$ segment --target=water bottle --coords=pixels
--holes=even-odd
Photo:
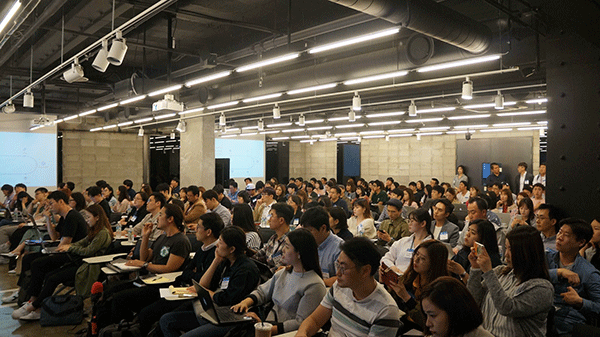
[[[358,232],[359,236],[364,236],[364,228],[362,224],[359,224],[358,228]]]
[[[119,238],[121,237],[122,227],[120,223],[118,222],[117,221],[116,228],[116,237]]]
[[[130,225],[127,230],[127,234],[128,240],[129,242],[133,242],[133,229],[131,225]]]

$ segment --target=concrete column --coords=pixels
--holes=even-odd
[[[186,120],[187,126],[187,131],[180,136],[180,182],[181,186],[195,185],[202,186],[208,189],[212,188],[215,183],[215,148],[214,119],[213,115],[205,117],[199,117]]]

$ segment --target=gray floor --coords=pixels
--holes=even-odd
[[[16,303],[11,305],[4,305],[0,306],[0,337],[9,336],[25,336],[29,337],[38,336],[50,337],[67,336],[74,336],[74,332],[79,330],[86,326],[85,320],[81,325],[75,327],[71,326],[49,327],[41,327],[38,322],[22,322],[12,319],[11,314],[16,307]],[[8,265],[0,265],[0,296],[4,297],[6,295],[17,289],[16,283],[19,276],[7,274]],[[86,303],[88,305],[89,299]]]

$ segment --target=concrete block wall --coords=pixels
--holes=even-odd
[[[319,178],[323,176],[329,178],[337,176],[337,143],[332,141],[324,142],[315,142],[312,146],[308,143],[301,143],[298,141],[291,141],[289,149],[289,173],[291,177],[302,177],[306,179],[313,177]]]
[[[106,180],[115,190],[126,179],[131,179],[134,183],[134,190],[138,190],[143,178],[143,137],[139,137],[135,134],[130,134],[98,132],[63,131],[63,180],[75,182],[76,191],[81,191],[90,186],[100,179]]]

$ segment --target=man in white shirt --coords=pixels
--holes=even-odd
[[[459,188],[458,186],[459,193],[457,193],[456,197],[459,202],[463,204],[466,204],[470,197],[469,186],[468,188],[468,183],[464,181],[460,181],[459,184]]]
[[[531,186],[533,181],[533,176],[532,174],[527,172],[527,164],[524,162],[520,162],[518,165],[517,169],[519,174],[515,179],[515,184],[516,192],[517,194],[523,191],[523,189],[526,185]]]
[[[539,174],[535,176],[535,177],[533,181],[533,185],[540,183],[545,186],[546,186],[546,164],[540,164],[539,169]]]

